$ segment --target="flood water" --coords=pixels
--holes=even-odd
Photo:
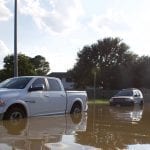
[[[27,119],[15,121],[0,121],[0,150],[62,150],[85,150],[102,149],[106,150],[123,149],[127,149],[132,150],[137,149],[139,150],[144,149],[150,149],[150,104],[146,104],[142,107],[138,106],[132,107],[111,107],[107,105],[98,105],[90,104],[89,107],[88,112],[81,115],[73,116],[68,115],[54,116],[38,117],[34,117]]]

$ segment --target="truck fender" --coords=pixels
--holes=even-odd
[[[4,112],[6,112],[12,105],[19,104],[23,106],[26,111],[27,117],[29,116],[29,110],[27,104],[22,100],[14,100],[16,101],[11,101],[7,106],[6,108],[5,106]]]
[[[80,103],[82,111],[83,109],[83,103],[81,99],[78,98],[74,100],[70,108],[70,112],[72,108],[75,103]]]

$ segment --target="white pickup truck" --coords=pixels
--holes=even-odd
[[[48,115],[55,114],[74,113],[78,113],[82,111],[87,111],[88,107],[87,102],[87,93],[84,91],[65,91],[63,86],[61,82],[58,78],[49,77],[37,76],[23,76],[21,77],[16,77],[8,79],[0,83],[0,118],[3,119],[15,119],[28,117],[33,116]]]

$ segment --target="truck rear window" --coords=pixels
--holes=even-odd
[[[61,89],[60,85],[57,80],[49,79],[48,80],[50,88],[49,90],[52,91],[61,91]]]

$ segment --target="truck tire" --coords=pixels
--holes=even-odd
[[[25,110],[20,109],[22,108],[16,107],[11,107],[11,109],[10,107],[4,115],[4,120],[10,120],[21,119],[26,117],[26,115],[24,111]]]
[[[80,104],[78,103],[77,103],[73,104],[73,105],[70,113],[73,114],[81,113],[82,109]]]

